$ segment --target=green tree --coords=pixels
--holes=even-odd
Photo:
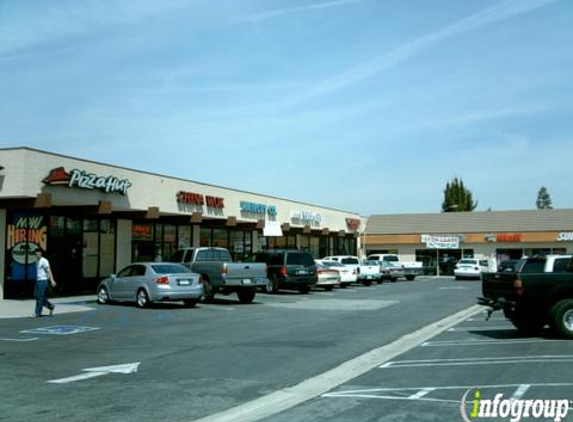
[[[444,199],[442,205],[442,212],[452,212],[473,211],[477,206],[477,201],[474,203],[472,192],[465,187],[463,181],[459,178],[455,177],[451,181],[447,183],[444,192]]]
[[[546,187],[541,187],[538,193],[538,195],[536,203],[537,209],[553,209],[552,202],[550,195]]]

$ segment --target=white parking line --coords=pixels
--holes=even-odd
[[[441,347],[464,346],[498,345],[514,344],[539,343],[545,343],[550,342],[553,344],[557,344],[560,342],[565,342],[568,340],[557,340],[535,339],[515,339],[513,340],[469,340],[447,341],[429,341],[422,344],[421,343],[421,347]]]
[[[466,309],[404,336],[393,342],[380,347],[348,361],[328,371],[303,381],[296,385],[276,391],[267,395],[221,412],[197,420],[197,422],[252,422],[267,418],[324,394],[328,391],[375,368],[387,361],[401,354],[418,346],[423,342],[433,337],[482,310],[480,305],[474,305]],[[416,391],[422,390],[419,387]]]
[[[425,388],[410,396],[408,398],[413,400],[418,399],[419,399],[436,390],[433,388]]]
[[[523,384],[519,386],[513,395],[510,400],[517,400],[522,398],[526,392],[530,389],[531,385],[527,384]]]
[[[460,404],[460,400],[451,400],[425,397],[433,391],[451,391],[455,390],[466,391],[470,389],[478,389],[482,390],[491,389],[495,390],[517,388],[511,399],[517,399],[523,396],[527,390],[532,387],[555,388],[572,387],[573,383],[540,383],[538,384],[511,384],[460,386],[441,386],[423,387],[401,388],[380,388],[357,390],[340,391],[323,394],[321,397],[326,398],[365,398],[391,400],[414,400],[423,401],[442,402]],[[409,391],[416,391],[416,393],[411,395],[393,395]]]
[[[498,357],[483,358],[468,358],[446,359],[413,360],[393,361],[388,362],[378,368],[383,369],[394,368],[417,367],[452,366],[488,365],[499,364],[537,363],[547,362],[558,363],[562,363],[573,362],[573,355],[541,355],[539,356]]]
[[[448,332],[455,332],[476,331],[488,331],[507,330],[511,330],[515,329],[509,325],[507,325],[505,326],[495,326],[487,327],[489,326],[475,327],[454,327],[449,329]]]
[[[0,338],[0,341],[5,341],[22,342],[26,342],[38,340],[40,338],[35,337],[33,338],[24,338],[20,339],[6,338]]]

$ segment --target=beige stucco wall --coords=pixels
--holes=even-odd
[[[302,227],[306,224],[291,219],[292,213],[308,212],[320,215],[320,222],[310,225],[314,229],[328,228],[332,232],[343,230],[349,233],[346,223],[346,218],[362,219],[358,214],[270,196],[257,194],[159,175],[111,166],[29,149],[0,149],[0,162],[5,168],[3,172],[5,179],[0,194],[0,198],[34,198],[40,193],[49,193],[52,198],[52,204],[60,206],[87,205],[96,205],[101,201],[109,201],[112,205],[112,211],[123,211],[132,210],[145,211],[150,207],[159,207],[161,214],[188,215],[195,211],[201,211],[204,218],[226,218],[232,216],[236,217],[238,222],[256,222],[263,216],[241,213],[240,202],[244,201],[276,207],[277,211],[276,220],[281,223],[289,223],[293,227]],[[128,179],[132,185],[125,196],[118,193],[106,193],[97,189],[89,190],[64,186],[49,186],[42,182],[52,170],[62,166],[67,172],[77,169],[100,176],[114,176],[121,180]],[[176,194],[180,191],[196,193],[206,196],[223,197],[225,205],[223,209],[193,206],[184,207],[177,202]],[[363,218],[360,230],[366,225]]]

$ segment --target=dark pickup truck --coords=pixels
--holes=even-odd
[[[543,255],[525,259],[518,272],[486,273],[482,274],[482,289],[483,297],[478,298],[478,303],[490,307],[489,312],[503,310],[504,314],[518,330],[530,333],[539,333],[547,324],[563,338],[573,339],[573,263],[572,258],[568,257],[568,263],[562,272],[543,272],[546,259]]]

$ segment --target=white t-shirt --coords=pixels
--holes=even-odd
[[[40,280],[48,280],[49,278],[49,273],[48,271],[50,266],[49,262],[46,258],[42,257],[37,261],[37,279]]]

